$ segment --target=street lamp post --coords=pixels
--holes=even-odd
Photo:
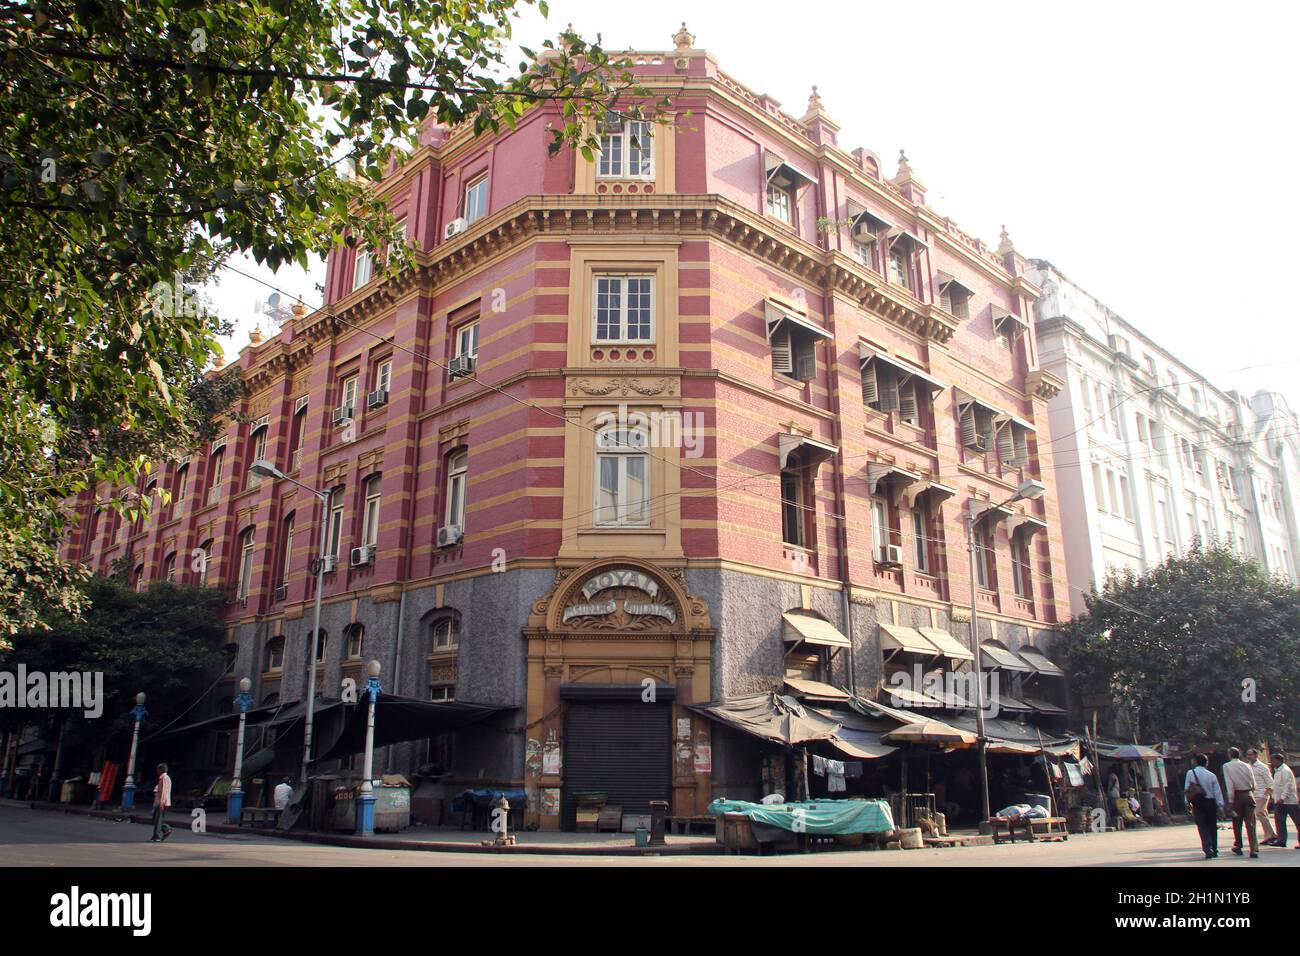
[[[991,814],[987,760],[987,739],[985,733],[985,701],[978,623],[976,575],[977,547],[975,533],[977,515],[973,509],[973,499],[968,505],[966,521],[970,582],[970,642],[973,660],[976,694],[976,729],[981,792],[982,820],[989,821]],[[1040,482],[1031,479],[1023,482],[1017,489],[1016,493],[1005,501],[986,510],[990,511],[999,509],[1020,500],[1039,498],[1043,493],[1046,487]]]
[[[308,640],[307,654],[308,666],[303,753],[300,782],[302,786],[307,787],[312,741],[316,679],[316,650],[319,639],[323,586],[328,544],[328,511],[329,493],[311,487],[285,474],[269,461],[259,459],[253,463],[250,470],[262,477],[289,481],[314,495],[320,504],[321,513],[320,534],[320,548],[315,571],[316,582],[314,606],[314,624]]]
[[[356,803],[357,836],[369,836],[374,834],[375,797],[372,786],[375,714],[376,702],[381,689],[379,678],[381,667],[379,660],[371,660],[368,666],[368,678],[366,692],[369,699],[363,769],[363,778]]]
[[[240,693],[234,698],[240,712],[232,784],[228,797],[228,822],[238,825],[241,819],[244,796],[242,789],[242,768],[247,712],[253,701],[249,692],[252,682],[246,677],[239,680]]]
[[[134,723],[132,739],[123,791],[121,810],[133,810],[136,786],[134,776],[141,721],[148,715],[144,703],[146,698],[145,693],[141,692],[136,695],[136,705],[132,710]]]

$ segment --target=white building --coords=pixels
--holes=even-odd
[[[1265,568],[1296,578],[1298,492],[1300,488],[1300,425],[1279,394],[1260,392],[1250,399],[1220,389],[1073,282],[1046,260],[1030,260],[1027,277],[1043,290],[1035,311],[1041,365],[1066,384],[1048,406],[1073,613],[1084,611],[1083,593],[1102,583],[1109,568],[1131,568],[1139,574],[1161,562],[1169,552],[1182,553],[1196,539],[1220,541],[1260,562]]]

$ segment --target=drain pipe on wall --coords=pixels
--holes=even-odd
[[[404,586],[399,601],[399,608],[392,667],[391,672],[392,676],[391,685],[394,695],[400,695],[400,684],[401,676],[400,667],[404,629],[405,609],[407,592]],[[389,743],[385,749],[384,765],[386,770],[392,770],[392,752],[394,744]]]

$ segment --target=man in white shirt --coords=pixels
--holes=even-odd
[[[1247,749],[1246,760],[1251,769],[1254,781],[1254,792],[1256,804],[1256,819],[1262,833],[1261,845],[1271,845],[1277,837],[1270,819],[1271,814],[1269,809],[1272,791],[1272,773],[1268,766],[1260,759],[1258,750],[1253,747]]]
[[[1242,839],[1242,826],[1246,827],[1251,858],[1258,858],[1258,847],[1256,827],[1256,805],[1254,789],[1255,785],[1254,776],[1250,766],[1240,759],[1241,755],[1238,748],[1233,747],[1228,750],[1229,760],[1222,768],[1226,789],[1227,802],[1231,816],[1234,835],[1233,853],[1239,856],[1243,854]]]
[[[1218,816],[1224,804],[1223,795],[1216,775],[1208,769],[1208,759],[1205,754],[1196,754],[1194,764],[1185,777],[1184,790],[1196,824],[1205,858],[1212,859],[1218,857]],[[1194,797],[1188,792],[1194,783],[1201,791],[1200,795]]]
[[[286,808],[291,800],[293,795],[293,790],[289,778],[285,777],[275,788],[273,793],[274,807],[277,810],[282,810]]]
[[[1285,847],[1287,842],[1287,817],[1295,824],[1300,840],[1300,799],[1297,795],[1297,785],[1293,770],[1286,764],[1286,754],[1274,751],[1271,756],[1274,769],[1272,797],[1277,834],[1274,846]],[[1300,849],[1300,842],[1295,848]]]
[[[160,763],[157,768],[157,778],[153,801],[153,834],[150,842],[161,842],[166,840],[172,832],[172,827],[165,822],[165,815],[172,802],[171,797],[171,779],[167,772],[168,766],[164,763]]]

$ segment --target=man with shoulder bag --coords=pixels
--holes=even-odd
[[[1192,808],[1193,817],[1198,829],[1202,849],[1207,860],[1218,857],[1218,820],[1224,800],[1217,776],[1208,769],[1208,757],[1203,754],[1196,754],[1194,766],[1186,773],[1184,791],[1188,806]]]

